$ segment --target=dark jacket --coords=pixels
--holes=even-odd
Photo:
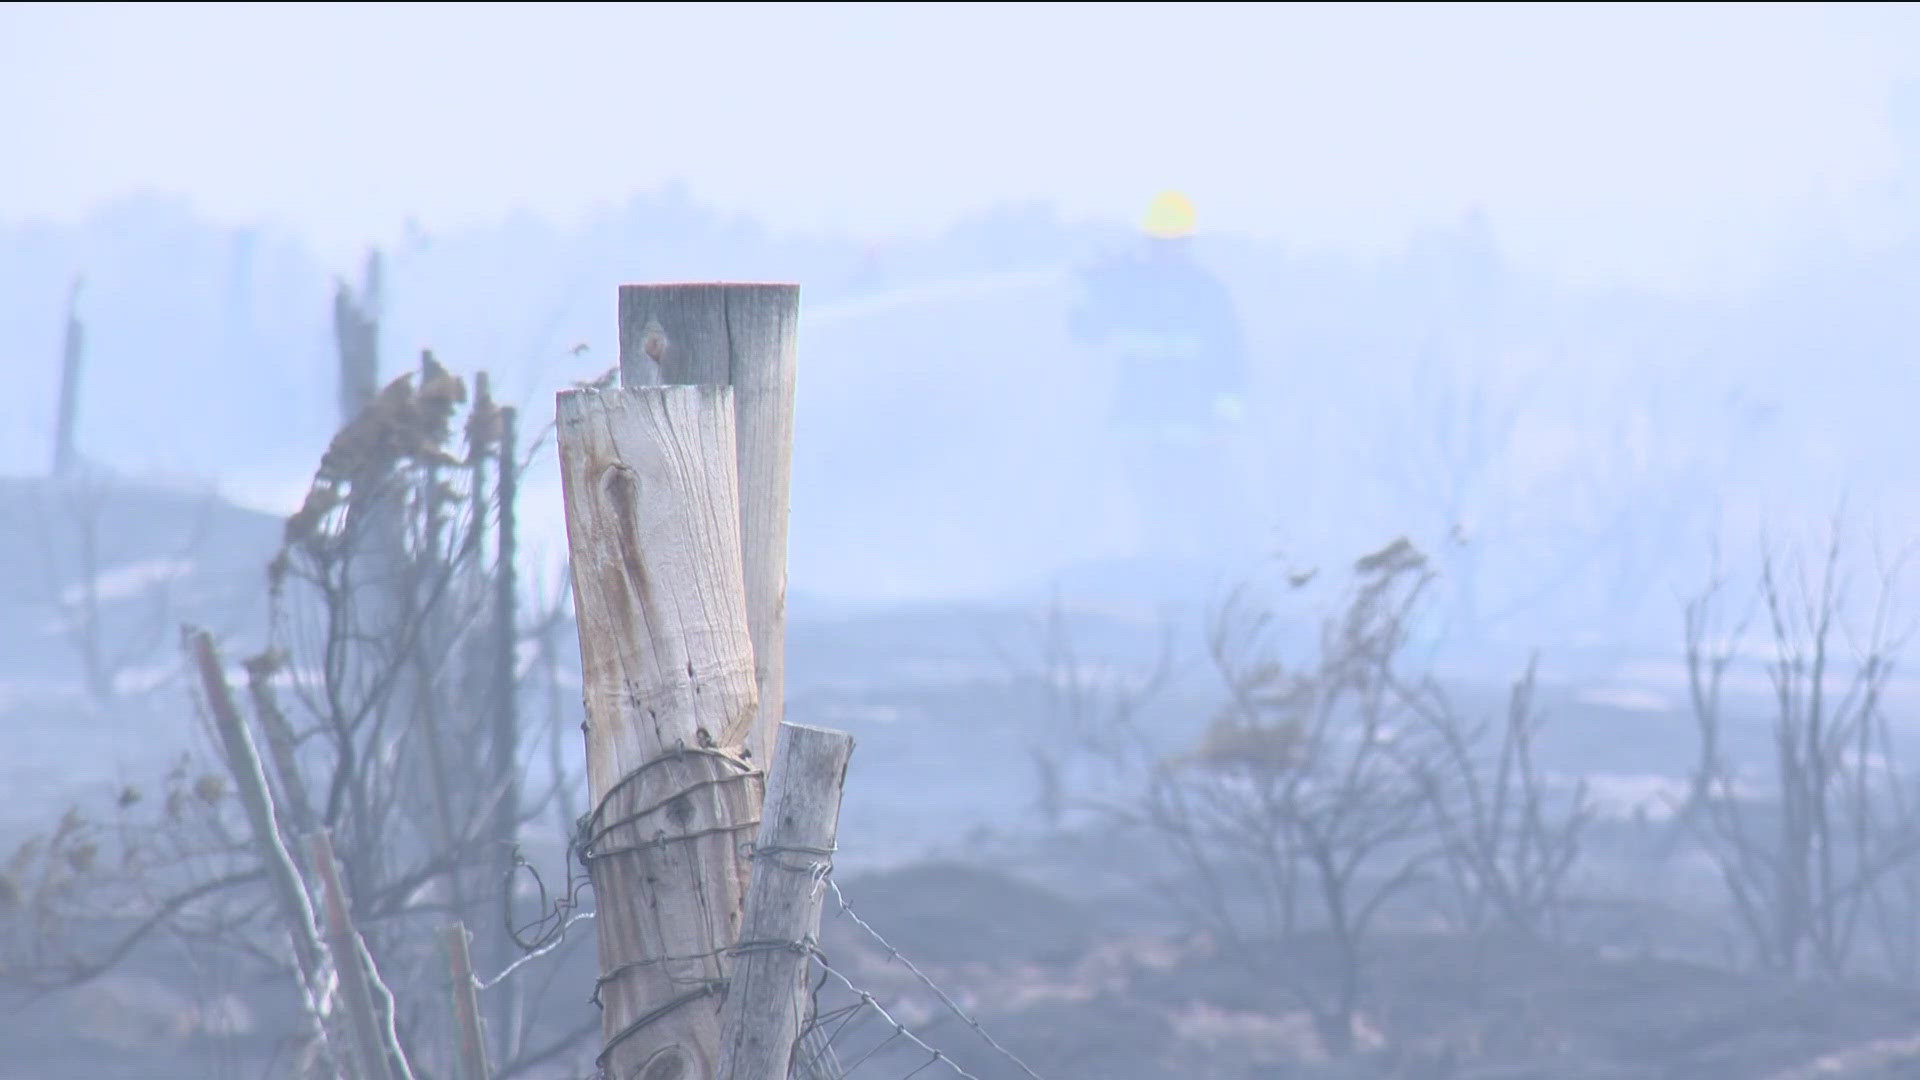
[[[1113,420],[1125,430],[1151,429],[1170,424],[1207,426],[1213,420],[1216,400],[1222,395],[1243,395],[1246,376],[1239,321],[1226,288],[1180,249],[1166,248],[1093,266],[1082,273],[1082,298],[1070,325],[1075,337],[1117,364]]]

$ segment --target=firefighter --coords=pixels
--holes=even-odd
[[[1222,553],[1223,546],[1248,539],[1229,535],[1252,493],[1240,489],[1237,447],[1244,419],[1246,376],[1239,321],[1226,288],[1193,257],[1194,206],[1182,193],[1168,191],[1153,199],[1144,220],[1141,240],[1136,249],[1087,269],[1082,276],[1082,297],[1071,324],[1076,338],[1108,362],[1114,380],[1109,415],[1120,461],[1129,478],[1146,554],[1201,561]]]

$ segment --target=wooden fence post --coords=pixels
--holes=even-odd
[[[55,477],[69,477],[77,469],[76,434],[84,343],[84,327],[79,318],[77,304],[82,279],[76,278],[69,293],[69,304],[62,347],[61,378],[52,472]]]
[[[713,385],[560,393],[557,434],[582,659],[589,811],[584,850],[596,896],[605,1075],[626,1080],[702,1080],[713,1075],[719,1049],[719,1013],[748,877],[740,849],[758,823],[762,778],[738,754],[754,716],[757,691],[740,558],[732,390]]]
[[[773,760],[775,734],[784,717],[784,645],[787,550],[799,297],[797,284],[674,284],[622,286],[619,291],[620,369],[624,386],[704,384],[734,387],[739,512],[748,618],[755,658],[759,711],[746,745],[752,761],[764,767]]]
[[[392,1002],[381,1000],[384,989],[351,919],[349,905],[329,834],[324,829],[307,835],[312,866],[320,881],[328,942],[339,981],[339,991],[346,1006],[362,1075],[368,1080],[411,1080],[411,1071],[391,1028],[390,1017],[383,1008]]]
[[[519,771],[523,766],[520,749],[517,664],[518,636],[516,579],[518,466],[516,411],[513,407],[497,407],[496,449],[498,510],[495,594],[493,606],[495,658],[493,662],[491,754],[497,798],[493,830],[496,856],[496,881],[513,876],[522,806]],[[497,987],[489,1004],[503,1060],[515,1054],[521,991],[519,982],[510,981]],[[504,970],[514,959],[518,948],[510,936],[497,928],[491,931],[492,950],[482,950],[494,970]]]
[[[464,923],[456,921],[443,927],[443,940],[448,959],[454,1012],[456,1016],[461,1080],[489,1080],[490,1074],[480,1015],[477,986],[471,964],[468,931]]]
[[[835,846],[843,783],[854,740],[848,733],[784,723],[780,731],[777,763],[768,777],[764,814],[753,854],[751,881],[728,994],[722,1016],[722,1043],[716,1080],[786,1080],[805,1013],[810,951],[795,944],[811,943],[818,933],[822,890]]]
[[[266,873],[275,900],[288,927],[301,986],[304,1007],[309,1011],[319,1052],[329,1060],[335,1052],[327,1030],[329,958],[316,928],[316,920],[301,873],[283,840],[275,802],[251,732],[237,709],[216,646],[207,630],[183,627],[186,644],[201,680],[202,690],[221,742],[223,755],[248,821],[257,856]]]
[[[381,299],[381,263],[379,251],[368,253],[362,287],[357,298],[349,285],[342,281],[336,287],[334,322],[338,359],[338,395],[341,427],[351,424],[379,391],[378,341]]]
[[[185,634],[222,747],[229,774],[234,777],[239,798],[248,819],[258,856],[292,935],[297,963],[310,986],[318,986],[325,959],[305,887],[292,858],[284,846],[271,792],[252,735],[238,711],[211,635],[205,630],[189,628]]]

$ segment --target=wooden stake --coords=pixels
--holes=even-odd
[[[499,406],[496,448],[498,521],[494,608],[494,648],[492,700],[491,760],[498,797],[493,827],[496,881],[513,875],[522,805],[520,775],[523,768],[519,739],[517,598],[515,568],[517,556],[517,492],[519,464],[516,459],[516,410]],[[521,990],[519,982],[511,980],[495,988],[489,1004],[503,1060],[515,1055],[520,1034]],[[501,971],[516,958],[517,945],[497,927],[492,932],[491,967]]]
[[[328,957],[317,930],[315,915],[302,877],[282,838],[275,803],[254,740],[236,705],[211,635],[205,630],[187,628],[184,633],[222,748],[228,769],[249,822],[257,857],[266,872],[274,898],[289,929],[301,984],[303,1004],[310,1012],[321,1054],[330,1058],[334,1052],[329,1042],[326,1020]]]
[[[598,903],[605,1074],[644,1080],[711,1078],[718,1054],[720,1005],[748,878],[740,847],[757,825],[762,779],[737,754],[755,714],[756,690],[740,556],[731,389],[714,385],[560,393],[557,433],[582,659],[590,814],[586,855]]]
[[[336,287],[334,323],[338,356],[338,390],[341,428],[352,423],[374,398],[378,390],[378,347],[381,293],[380,255],[377,250],[368,254],[362,288],[358,298],[344,281]]]
[[[82,360],[84,349],[84,328],[77,313],[77,302],[81,281],[76,277],[69,295],[69,304],[62,349],[60,394],[53,462],[53,476],[64,477],[71,475],[77,467],[76,434]]]
[[[723,1014],[718,1080],[787,1080],[795,1044],[806,1016],[806,979],[811,954],[803,946],[817,938],[824,879],[835,847],[844,776],[853,746],[851,734],[784,723],[780,730],[777,762],[768,780],[764,815],[755,846],[745,916]]]
[[[338,975],[340,993],[346,1005],[362,1075],[369,1080],[409,1080],[412,1076],[388,1022],[382,1017],[381,1000],[383,989],[350,916],[350,908],[328,833],[322,829],[307,836],[312,865],[321,883],[328,942]]]
[[[734,390],[739,511],[748,617],[756,663],[759,715],[745,743],[752,760],[764,766],[772,758],[774,736],[784,714],[784,642],[788,528],[799,300],[798,286],[786,284],[623,285],[619,293],[620,372],[624,386],[699,384],[731,386]]]
[[[282,829],[288,837],[307,834],[317,826],[306,786],[298,765],[297,740],[291,725],[278,705],[271,681],[279,663],[272,654],[260,654],[243,661],[256,720],[266,735],[270,761],[281,800],[285,802],[286,820]]]
[[[458,1028],[461,1080],[488,1080],[490,1073],[482,1031],[478,999],[478,989],[473,973],[469,950],[469,934],[464,923],[456,922],[443,927],[443,939],[448,958],[454,1009]]]

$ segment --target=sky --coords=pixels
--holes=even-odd
[[[703,201],[789,231],[836,231],[878,239],[936,232],[960,217],[1011,201],[1049,202],[1071,220],[1133,219],[1156,190],[1175,186],[1195,199],[1203,227],[1364,257],[1480,207],[1516,261],[1569,279],[1697,290],[1763,272],[1811,217],[1845,215],[1872,240],[1858,209],[1889,192],[1904,159],[1889,106],[1920,79],[1920,17],[1896,5],[1419,6],[1093,5],[12,5],[0,9],[0,221],[75,220],[103,202],[141,190],[182,196],[217,222],[280,224],[343,265],[412,222],[430,234],[530,211],[561,222],[678,180]]]

